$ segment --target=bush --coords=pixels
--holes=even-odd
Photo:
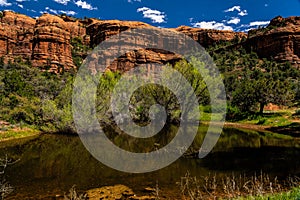
[[[229,105],[227,107],[226,120],[232,121],[236,121],[244,119],[247,114],[242,112],[238,107]]]
[[[2,102],[0,104],[0,115],[2,120],[8,121],[11,123],[15,123],[24,122],[27,124],[34,124],[38,122],[40,118],[41,113],[40,106],[40,100],[37,98],[28,98],[19,96],[17,95],[11,94],[7,97],[3,97]]]
[[[202,106],[201,104],[200,109],[201,110],[206,113],[211,113],[212,111],[211,106],[210,105]]]
[[[267,120],[264,118],[260,118],[258,122],[257,121],[257,125],[263,125]]]

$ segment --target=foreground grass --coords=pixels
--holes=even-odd
[[[255,196],[242,197],[235,200],[300,200],[300,187],[297,188],[294,188],[294,189],[290,191],[277,194],[267,195],[262,196],[258,196],[254,197]]]
[[[282,110],[270,111],[266,111],[261,115],[253,116],[249,116],[248,119],[242,120],[238,122],[242,123],[253,124],[259,125],[270,126],[274,127],[277,126],[286,126],[296,121],[300,121],[300,114],[296,113],[299,110],[295,109],[280,109]]]
[[[31,136],[36,135],[40,133],[41,132],[37,130],[32,128],[26,127],[24,128],[15,128],[2,131],[0,131],[0,141],[3,141],[13,139],[22,138]]]
[[[269,175],[262,172],[260,175],[255,174],[251,177],[247,177],[244,175],[239,175],[237,176],[233,174],[228,176],[228,175],[216,177],[218,176],[216,174],[212,175],[211,174],[205,177],[197,177],[191,176],[188,171],[185,176],[180,178],[182,181],[178,182],[182,196],[186,198],[183,199],[199,200],[222,199],[247,200],[300,200],[300,178],[296,177],[289,177],[285,180],[278,180],[277,177],[273,178],[270,178]],[[287,192],[286,190],[291,188],[295,188]]]

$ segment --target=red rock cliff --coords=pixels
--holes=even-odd
[[[270,23],[267,28],[259,30],[254,30],[249,32],[249,35],[245,45],[248,50],[256,52],[260,57],[271,58],[271,57],[280,62],[288,61],[293,65],[300,68],[300,17],[288,17],[290,18],[275,17]]]
[[[64,19],[60,17],[47,14],[43,15],[36,20],[27,16],[9,11],[4,11],[0,27],[0,56],[4,56],[6,61],[10,60],[12,61],[17,57],[31,60],[33,66],[40,67],[49,66],[51,71],[59,71],[63,68],[67,70],[75,67],[72,60],[70,39],[74,37],[82,37],[84,42],[89,43],[89,38],[86,34],[86,30],[83,24],[78,20],[71,21],[66,18]]]
[[[4,11],[1,19],[0,30],[0,56],[5,56],[6,59],[13,59],[17,56],[26,57],[30,58],[32,51],[32,42],[34,31],[35,20],[29,17],[20,14],[16,14],[12,12]]]
[[[197,28],[193,28],[185,26],[181,26],[173,30],[186,34],[199,43],[204,47],[207,47],[221,41],[230,41],[236,39],[241,40],[244,36],[246,39],[247,35],[247,34],[240,32],[226,31],[206,29]]]
[[[89,19],[81,20],[65,16],[54,16],[49,14],[45,14],[38,18],[34,19],[24,15],[15,13],[11,11],[4,11],[0,26],[0,56],[4,57],[6,61],[13,60],[17,57],[30,60],[33,66],[40,67],[48,66],[50,71],[68,70],[75,67],[72,58],[72,47],[71,42],[72,38],[79,37],[84,45],[94,47],[106,39],[123,31],[134,28],[152,27],[145,23],[139,22],[112,20],[105,20]],[[279,61],[288,61],[296,66],[300,67],[300,17],[295,17],[285,18],[278,17],[272,20],[268,28],[262,30],[250,31],[248,36],[244,33],[238,33],[231,31],[208,30],[183,26],[170,30],[180,32],[186,34],[205,47],[221,41],[229,41],[246,37],[248,38],[243,44],[248,50],[257,52],[260,57],[274,58]],[[133,67],[137,64],[148,63],[164,63],[173,61],[179,59],[178,55],[167,52],[146,49],[131,52],[123,56],[109,67],[113,70],[127,70]]]
[[[180,56],[170,52],[163,51],[152,49],[153,50],[146,49],[142,50],[138,50],[133,52],[129,52],[122,56],[116,61],[112,63],[109,67],[112,71],[118,70],[125,71],[130,69],[138,64],[153,63],[163,64],[176,61],[180,59]],[[133,28],[147,28],[151,27],[150,25],[140,22],[125,21],[113,20],[107,20],[103,21],[96,21],[87,27],[87,34],[90,35],[91,41],[91,46],[95,46],[112,36],[118,34],[123,31]],[[232,31],[228,31],[208,30],[196,28],[182,26],[175,29],[168,29],[171,31],[176,31],[185,34],[201,44],[202,46],[206,47],[220,41],[229,41],[237,38],[240,39],[248,36],[244,33],[236,33]]]

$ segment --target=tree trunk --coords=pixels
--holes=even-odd
[[[259,113],[262,114],[263,114],[265,103],[263,102],[260,103],[260,108]]]

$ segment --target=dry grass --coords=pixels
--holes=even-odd
[[[74,185],[69,191],[69,193],[64,195],[64,200],[85,200],[89,199],[87,198],[87,194],[83,193],[84,194],[78,194],[76,191],[76,186]]]
[[[288,179],[284,181],[279,181],[276,177],[271,179],[268,174],[261,173],[258,175],[256,174],[251,177],[241,176],[243,175],[235,176],[233,173],[231,176],[219,177],[217,178],[216,174],[198,178],[191,176],[188,171],[185,176],[181,178],[179,185],[181,190],[182,198],[191,200],[210,199],[229,199],[241,197],[246,196],[261,196],[269,194],[274,194],[282,192],[294,187],[298,187],[300,183],[300,179],[297,177],[288,177]]]

